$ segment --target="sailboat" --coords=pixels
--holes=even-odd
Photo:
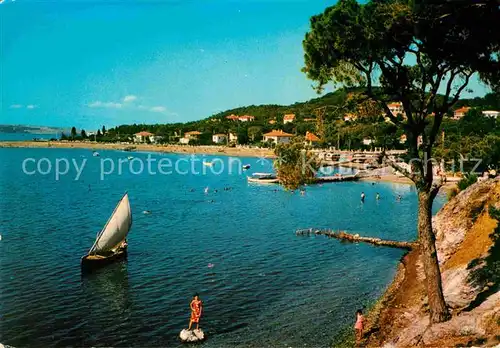
[[[118,203],[109,219],[104,227],[97,236],[93,245],[87,254],[81,258],[81,263],[82,271],[89,271],[103,266],[112,262],[126,258],[127,254],[127,245],[126,238],[132,224],[132,215],[127,191]]]

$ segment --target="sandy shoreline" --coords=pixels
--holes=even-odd
[[[182,154],[198,154],[215,155],[245,157],[264,157],[271,158],[276,157],[271,149],[265,149],[242,147],[208,146],[167,145],[129,144],[105,143],[88,142],[42,141],[0,141],[0,148],[72,148],[96,150],[124,150],[127,148],[135,147],[130,151],[151,152],[173,153]]]

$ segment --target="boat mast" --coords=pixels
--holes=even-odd
[[[88,254],[90,255],[95,248],[102,235],[105,230],[111,219],[114,215],[118,207],[123,199],[127,194],[128,193],[127,190],[118,202],[113,211],[113,212],[108,219],[105,225],[100,232],[97,237],[93,245],[89,251]]]

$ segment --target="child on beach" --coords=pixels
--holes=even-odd
[[[358,344],[361,340],[363,332],[364,321],[364,317],[362,313],[362,310],[357,310],[356,315],[356,322],[354,327],[355,329],[356,343]]]

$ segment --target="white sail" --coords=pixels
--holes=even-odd
[[[109,251],[120,245],[126,237],[132,224],[132,216],[127,192],[119,202],[110,218],[104,228],[98,236],[94,244],[89,253],[99,253]]]

